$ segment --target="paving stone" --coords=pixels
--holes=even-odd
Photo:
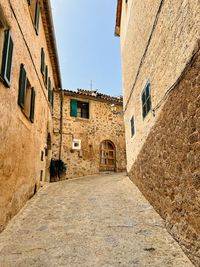
[[[31,266],[40,267],[62,266],[73,267],[79,266],[88,267],[96,266],[103,267],[119,267],[135,266],[144,267],[148,266],[155,267],[188,267],[193,266],[181,249],[178,244],[168,233],[161,218],[125,174],[105,174],[98,176],[90,176],[73,180],[59,182],[59,183],[48,184],[34,197],[30,200],[24,208],[9,224],[5,231],[0,234],[0,267],[27,267]]]

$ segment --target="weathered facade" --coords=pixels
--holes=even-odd
[[[54,100],[55,104],[54,121],[54,132],[53,155],[53,159],[62,159],[67,165],[67,171],[64,179],[66,179],[88,175],[96,174],[102,171],[115,171],[119,172],[126,169],[125,137],[124,134],[124,125],[122,113],[123,106],[121,98],[113,97],[101,94],[96,91],[82,90],[78,89],[77,92],[66,90],[56,93]]]
[[[200,107],[199,103],[200,93],[200,78],[199,74],[200,64],[200,1],[194,0],[176,1],[172,0],[166,1],[162,0],[148,1],[130,0],[118,0],[116,27],[115,34],[121,37],[121,47],[123,79],[124,110],[127,156],[127,167],[130,177],[138,186],[142,192],[166,221],[167,228],[179,242],[190,258],[198,267],[200,263],[200,223],[199,219],[200,207],[200,133],[199,123]]]
[[[28,1],[8,0],[6,1],[0,1],[0,59],[1,66],[0,95],[1,102],[0,109],[0,138],[1,142],[0,153],[0,231],[2,231],[7,223],[20,209],[25,203],[38,189],[40,182],[45,180],[49,180],[49,172],[48,170],[51,157],[51,141],[53,128],[52,124],[53,100],[53,89],[60,88],[61,84],[57,54],[52,20],[51,9],[49,0],[38,0]]]

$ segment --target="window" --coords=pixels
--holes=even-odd
[[[71,99],[70,114],[71,117],[88,118],[87,119],[89,118],[89,103],[87,102],[78,101],[74,99]]]
[[[51,80],[52,79],[48,78],[48,100],[51,104],[53,109],[54,96],[52,87]]]
[[[151,97],[150,86],[150,82],[148,81],[142,93],[142,106],[143,118],[145,118],[151,109]]]
[[[45,85],[47,89],[48,87],[48,67],[46,64],[45,71]]]
[[[48,78],[48,99],[49,103],[51,99],[51,80],[52,79]]]
[[[44,48],[41,48],[41,72],[44,77],[45,74],[45,55]]]
[[[134,117],[133,115],[130,121],[131,125],[131,137],[133,137],[135,133],[135,128]]]
[[[27,80],[27,76],[25,68],[23,64],[22,63],[20,69],[19,86],[18,103],[26,117],[33,123],[34,121],[35,100],[35,92],[34,87],[31,87],[31,85],[28,79]]]
[[[4,35],[3,55],[2,58],[1,72],[1,76],[4,82],[7,87],[10,87],[11,81],[11,71],[12,67],[13,49],[13,41],[9,30],[5,30]]]
[[[31,16],[34,26],[36,33],[38,34],[39,27],[39,23],[40,11],[39,0],[28,0],[29,8]]]

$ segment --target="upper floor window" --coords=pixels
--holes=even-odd
[[[32,87],[27,77],[26,71],[24,66],[25,65],[21,64],[20,69],[19,86],[18,103],[26,117],[33,123],[34,121],[35,99],[35,92],[34,87]]]
[[[135,126],[134,117],[133,115],[130,121],[131,125],[131,137],[133,137],[135,133]]]
[[[73,117],[85,118],[89,119],[89,103],[87,102],[80,101],[73,99],[71,99],[70,106],[70,116]]]
[[[44,77],[45,83],[46,88],[48,89],[48,77],[49,79],[48,74],[48,67],[46,64],[45,69],[45,73]]]
[[[50,77],[48,79],[48,100],[51,104],[53,109],[53,107],[54,97],[52,85]]]
[[[148,81],[142,93],[142,108],[143,118],[145,118],[151,109],[151,93],[150,82]]]
[[[39,25],[40,11],[39,0],[28,0],[29,8],[31,16],[34,26],[36,33],[38,34],[39,29]]]
[[[44,48],[41,48],[41,72],[44,77],[45,74],[45,55]]]
[[[4,40],[2,57],[1,70],[1,78],[2,78],[4,82],[7,87],[10,87],[11,81],[11,72],[12,66],[13,50],[13,46],[14,46],[10,31],[11,30],[5,30],[4,33]]]

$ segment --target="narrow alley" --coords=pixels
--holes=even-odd
[[[182,251],[179,246],[168,233],[165,229],[163,221],[125,174],[104,174],[100,176],[92,176],[56,183],[48,184],[35,195],[9,224],[5,231],[0,234],[0,267],[26,267],[33,266],[40,267],[63,266],[72,267],[81,266],[85,267],[92,266],[111,266],[115,267],[120,266],[136,266],[143,267],[147,266],[158,267],[186,267],[193,266]]]

